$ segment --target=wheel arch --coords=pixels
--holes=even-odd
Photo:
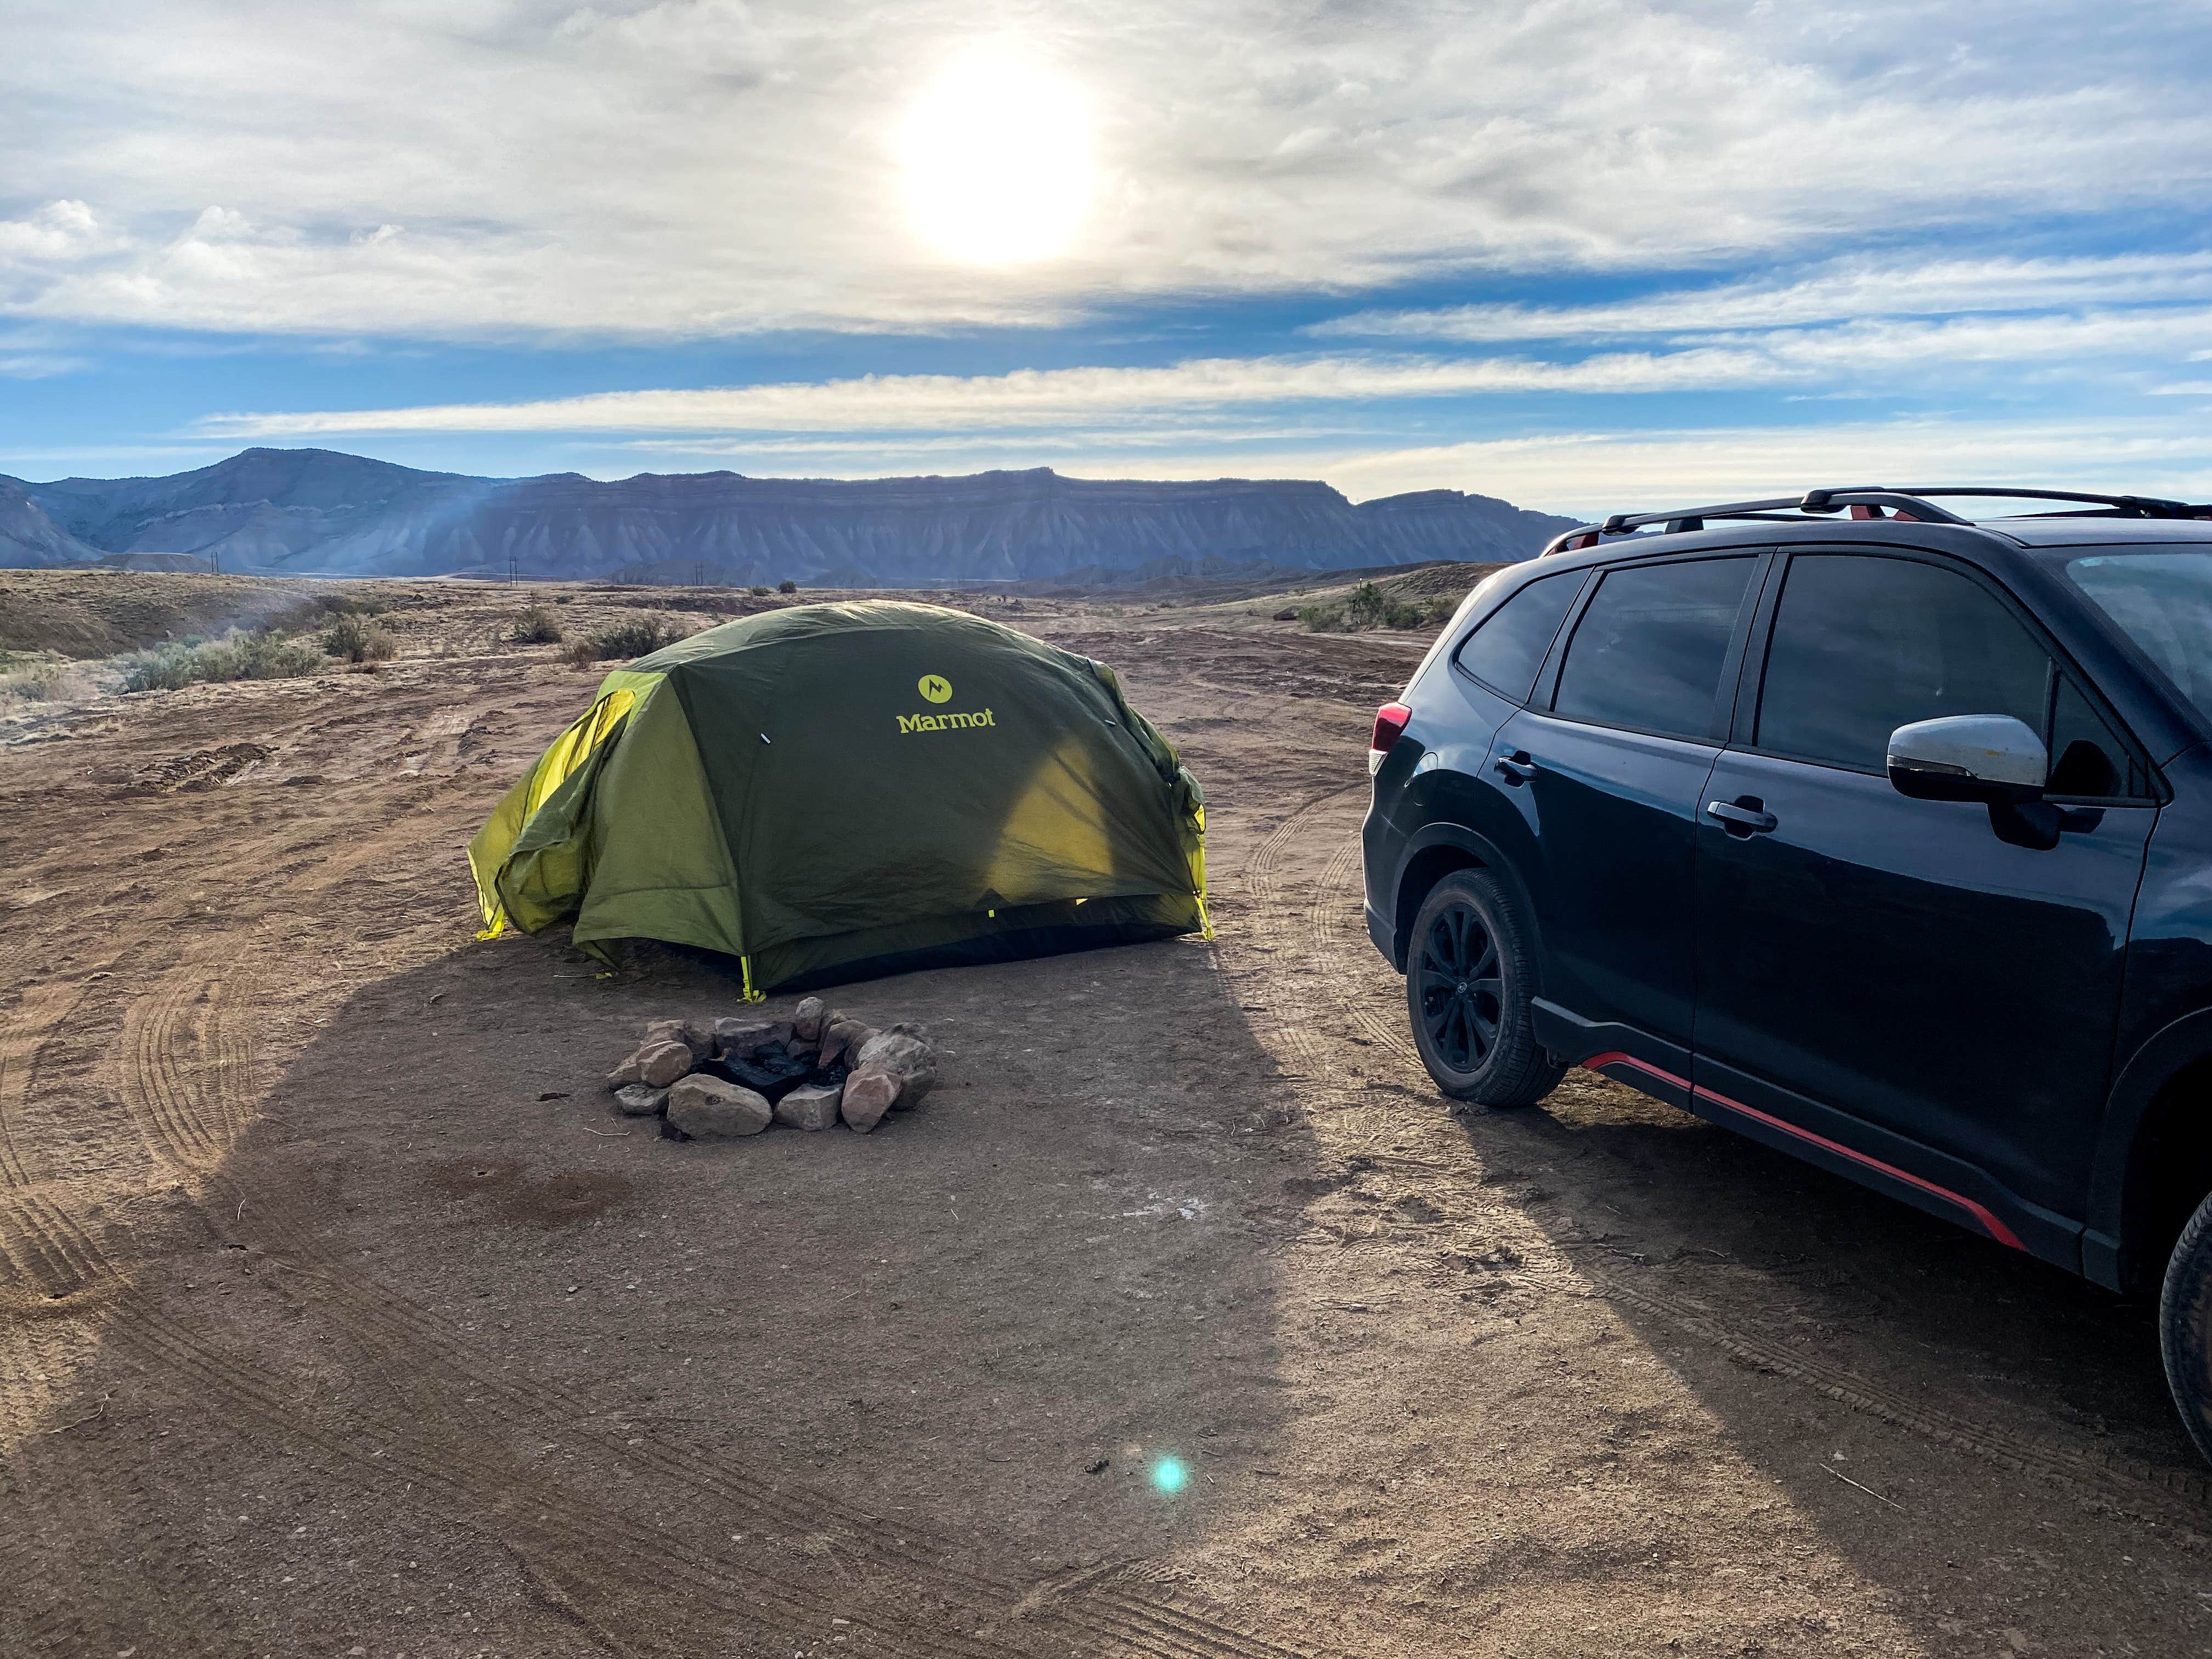
[[[1457,823],[1440,823],[1429,824],[1409,838],[1401,854],[1393,884],[1393,963],[1400,972],[1404,972],[1410,948],[1413,923],[1425,899],[1439,881],[1456,870],[1480,867],[1506,885],[1529,933],[1538,991],[1543,988],[1545,956],[1541,927],[1525,884],[1495,845],[1478,832]]]
[[[2125,1062],[2108,1097],[2088,1193],[2081,1267],[2087,1276],[2117,1291],[2154,1294],[2174,1239],[2195,1207],[2212,1188],[2212,1008],[2178,1018],[2145,1041]]]

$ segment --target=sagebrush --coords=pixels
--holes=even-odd
[[[1455,606],[1443,599],[1406,600],[1390,596],[1372,581],[1362,584],[1340,602],[1299,606],[1298,617],[1310,631],[1358,631],[1381,628],[1410,629],[1438,623],[1449,617]]]
[[[128,692],[179,690],[192,684],[297,678],[317,674],[328,665],[325,653],[310,642],[266,632],[234,632],[215,640],[175,642],[120,659],[122,689]]]
[[[322,636],[323,649],[329,656],[353,663],[380,662],[398,656],[398,641],[389,630],[360,615],[349,614],[342,616]]]
[[[527,644],[557,644],[563,641],[566,632],[550,608],[543,605],[532,605],[517,614],[509,635],[514,642]]]
[[[649,616],[623,620],[591,635],[590,642],[597,659],[626,659],[642,656],[688,636],[690,630],[677,621],[664,616]]]

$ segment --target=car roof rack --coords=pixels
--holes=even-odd
[[[1847,511],[1853,519],[1882,518],[1886,507],[1896,520],[1962,525],[1972,522],[1941,507],[1933,497],[2003,498],[2083,504],[2087,509],[2016,515],[2025,517],[2109,516],[2158,519],[2212,519],[2212,506],[2147,496],[2013,488],[1947,486],[1899,489],[1875,485],[1810,489],[1800,495],[1641,514],[1613,514],[1600,522],[1581,526],[1552,538],[1538,556],[1595,546],[1607,538],[1632,534],[1651,525],[1663,525],[1663,534],[1703,530],[1708,520],[1801,521]]]

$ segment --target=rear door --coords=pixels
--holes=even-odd
[[[1930,1209],[2063,1258],[2067,1216],[2077,1217],[2111,1058],[2130,915],[2154,815],[2149,769],[2110,714],[2019,605],[1979,573],[1934,558],[1808,550],[1778,570],[1729,747],[1714,767],[1697,822],[1698,999],[1695,1028],[1697,1109],[1830,1163]],[[2080,805],[2056,848],[2036,850],[2001,841],[1984,805],[1910,799],[1891,787],[1884,769],[1889,732],[1908,721],[1969,713],[2014,714],[2043,733],[2057,762],[2051,786]]]
[[[1686,1078],[1692,1032],[1694,824],[1729,715],[1723,686],[1732,687],[1765,556],[1746,551],[1611,566],[1585,595],[1537,686],[1534,706],[1508,719],[1493,740],[1490,769],[1525,818],[1534,854],[1525,869],[1543,947],[1541,1017],[1546,1042],[1578,1060],[1615,1051],[1635,1056],[1666,1077]]]

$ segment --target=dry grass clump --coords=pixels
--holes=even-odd
[[[618,622],[594,634],[589,641],[599,659],[628,659],[643,656],[688,636],[690,629],[668,617],[640,617]]]
[[[26,653],[13,653],[0,648],[0,709],[13,704],[52,701],[62,693],[64,680],[70,666],[65,661]]]
[[[322,649],[331,657],[357,664],[380,662],[397,657],[399,645],[395,636],[386,628],[356,613],[341,616],[322,637]]]
[[[516,615],[510,633],[510,638],[514,642],[526,644],[559,644],[565,639],[565,632],[559,620],[551,609],[544,605],[532,605]]]
[[[193,684],[296,678],[313,675],[327,665],[325,653],[306,641],[287,639],[273,633],[240,633],[234,630],[218,639],[193,642],[176,642],[125,658],[118,663],[123,690],[128,692],[177,690]]]
[[[562,659],[570,665],[579,669],[588,669],[598,662],[599,656],[599,649],[590,639],[580,638],[568,642]]]

